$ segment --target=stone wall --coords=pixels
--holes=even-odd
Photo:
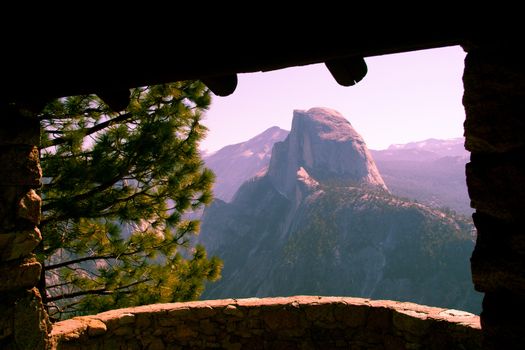
[[[110,311],[93,316],[78,317],[55,324],[51,333],[53,349],[147,349],[151,350],[180,348],[269,349],[472,349],[479,349],[481,345],[481,335],[479,317],[462,311],[442,309],[414,304],[389,301],[378,301],[356,298],[303,296],[299,297],[252,299],[234,299],[151,305]]]
[[[36,286],[40,278],[41,266],[36,260],[32,252],[42,239],[37,226],[39,222],[41,201],[37,191],[41,183],[41,170],[39,164],[39,152],[37,146],[39,142],[39,121],[26,116],[11,106],[1,105],[0,116],[5,120],[0,127],[0,292],[0,349],[45,349],[50,327]]]
[[[466,147],[471,153],[471,161],[467,166],[467,183],[472,207],[477,210],[473,216],[478,233],[477,243],[471,259],[472,275],[476,290],[485,293],[481,322],[484,332],[484,349],[523,349],[525,342],[525,233],[523,224],[525,209],[525,74],[524,55],[501,47],[480,47],[470,46],[467,50],[463,80],[465,89],[463,101],[466,112],[465,130]]]

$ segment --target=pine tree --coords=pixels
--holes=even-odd
[[[211,188],[214,178],[213,173],[204,167],[198,151],[199,141],[205,136],[206,128],[199,123],[210,102],[210,93],[201,82],[187,81],[163,85],[132,89],[130,105],[123,112],[115,113],[95,95],[77,96],[59,99],[47,105],[40,116],[42,125],[41,160],[44,175],[42,217],[40,229],[44,238],[38,252],[45,276],[42,280],[41,291],[51,316],[55,318],[63,318],[115,308],[152,303],[182,301],[196,299],[202,292],[206,281],[213,281],[219,278],[223,262],[214,257],[209,260],[203,247],[192,243],[192,237],[200,230],[198,221],[187,219],[183,214],[209,203],[212,199]]]

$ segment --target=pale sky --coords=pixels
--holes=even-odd
[[[210,129],[200,148],[209,152],[217,150],[227,145],[245,141],[272,126],[290,130],[294,108],[306,110],[313,107],[330,107],[342,113],[362,136],[370,149],[385,149],[391,144],[404,143],[432,138],[444,139],[462,136],[465,114],[461,101],[463,92],[462,77],[465,53],[459,46],[365,58],[369,71],[362,81],[351,87],[339,86],[324,65],[319,64],[261,73],[240,74],[236,91],[228,97],[213,96],[211,106],[203,123]]]

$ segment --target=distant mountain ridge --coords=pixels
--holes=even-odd
[[[200,239],[210,254],[219,256],[224,262],[223,278],[207,287],[202,298],[283,296],[298,294],[329,295],[346,295],[408,301],[479,312],[480,296],[473,291],[468,262],[474,243],[472,222],[464,217],[394,196],[388,191],[362,138],[341,114],[326,108],[314,108],[307,111],[295,111],[291,131],[284,141],[275,143],[268,171],[247,181],[240,187],[230,204],[217,199],[204,213]]]
[[[468,157],[469,153],[464,146],[464,137],[458,137],[460,138],[444,139],[438,139],[432,138],[421,141],[411,142],[404,144],[396,144],[390,145],[386,151],[415,150],[420,150],[435,154],[440,157],[451,156],[463,156]]]
[[[465,165],[468,161],[469,154],[464,147],[464,137],[445,140],[431,139],[403,144],[390,145],[387,150],[369,150],[375,162],[383,181],[392,193],[404,197],[414,199],[427,204],[439,207],[449,207],[462,214],[469,215],[473,212],[471,208],[465,181]],[[216,198],[229,202],[243,182],[255,176],[263,174],[267,171],[270,161],[271,151],[274,143],[284,140],[289,132],[277,127],[272,127],[248,141],[224,147],[219,151],[204,158],[206,163],[217,175],[214,191]]]
[[[387,150],[371,151],[380,172],[391,191],[395,194],[404,197],[411,198],[436,207],[449,207],[465,215],[470,215],[473,211],[470,207],[470,201],[467,190],[465,174],[465,166],[469,159],[470,153],[464,149],[464,137],[446,140],[440,140],[432,139],[400,145],[392,145]]]
[[[254,176],[263,169],[268,166],[273,145],[277,142],[284,140],[289,132],[278,127],[274,126],[245,142],[227,146],[210,155],[204,156],[204,160],[207,166],[215,172],[216,176],[216,181],[214,185],[214,195],[218,198],[225,201],[230,201],[237,190],[241,186],[243,182]]]

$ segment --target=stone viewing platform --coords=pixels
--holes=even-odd
[[[91,316],[78,317],[54,324],[51,335],[52,349],[196,349],[212,348],[227,349],[427,349],[481,349],[481,330],[478,316],[462,311],[425,306],[412,303],[344,297],[295,296],[282,298],[262,298],[213,300],[166,304],[157,304],[109,311]]]

